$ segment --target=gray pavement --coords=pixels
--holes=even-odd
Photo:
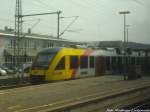
[[[53,83],[38,85],[25,87],[0,91],[0,112],[33,112],[41,110],[45,108],[45,107],[52,106],[52,107],[57,105],[72,101],[76,99],[79,99],[88,97],[91,95],[101,94],[102,95],[110,94],[110,93],[122,90],[129,88],[133,88],[141,86],[144,84],[146,84],[150,85],[150,77],[144,77],[141,79],[136,80],[124,81],[122,76],[100,76],[102,77],[97,77],[87,78],[75,80],[65,81]]]

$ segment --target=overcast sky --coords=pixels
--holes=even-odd
[[[123,40],[123,15],[119,15],[118,12],[127,10],[131,12],[131,13],[127,15],[127,24],[130,25],[129,30],[129,41],[139,42],[146,43],[150,43],[150,0],[22,0],[23,14],[43,13],[48,12],[54,12],[59,10],[63,11],[62,12],[61,16],[66,17],[71,17],[73,18],[66,18],[60,20],[60,34],[67,26],[67,25],[71,23],[74,19],[72,16],[80,16],[69,28],[69,32],[67,31],[60,37],[63,38],[78,41],[88,41],[119,40]],[[35,23],[37,25],[31,31],[35,33],[46,34],[56,36],[57,26],[57,15],[48,15],[44,16],[28,17],[22,19],[24,20],[23,27],[24,31],[27,32],[27,29],[32,27]],[[0,28],[2,29],[6,26],[14,28],[15,1],[16,0],[0,0],[1,4],[0,9]],[[40,19],[40,22],[37,21]]]

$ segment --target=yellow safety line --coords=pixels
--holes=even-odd
[[[20,108],[22,106],[18,105],[13,106],[7,108],[10,110],[15,109],[17,108]]]

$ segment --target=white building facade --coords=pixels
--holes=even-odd
[[[14,66],[15,62],[16,64],[16,58],[18,63],[19,61],[19,64],[27,63],[31,63],[35,57],[37,53],[43,49],[54,47],[60,47],[76,45],[79,42],[75,42],[63,39],[58,39],[51,36],[42,35],[32,34],[28,34],[24,37],[21,37],[19,41],[19,48],[17,57],[16,57],[14,45],[15,39],[16,39],[14,33],[12,32],[0,31],[0,65],[6,64],[8,66]]]

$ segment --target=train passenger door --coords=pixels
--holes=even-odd
[[[105,73],[107,74],[111,74],[111,60],[110,56],[106,56],[105,58],[106,62],[106,69]]]
[[[99,57],[96,57],[96,61],[95,66],[96,64],[95,71],[96,76],[103,75],[104,75],[106,68],[106,64],[105,57],[101,56],[97,56]]]
[[[89,68],[89,57],[87,56],[80,56],[80,64],[79,73],[79,77],[84,77],[91,76]]]
[[[53,80],[57,80],[66,79],[66,56],[63,56],[58,62],[55,68],[53,75]]]
[[[78,77],[79,73],[79,64],[80,66],[79,60],[79,56],[68,56],[70,57],[69,64],[69,71],[68,71],[70,75],[71,80],[72,79]]]
[[[89,73],[91,76],[95,76],[95,57],[93,56],[89,56]]]

